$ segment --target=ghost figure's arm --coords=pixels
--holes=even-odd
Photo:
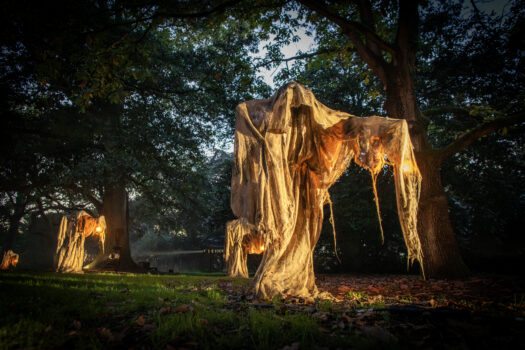
[[[408,202],[411,196],[416,199],[416,206],[419,199],[419,195],[421,180],[421,176],[415,158],[406,120],[392,119],[389,120],[394,122],[379,136],[383,145],[387,158],[394,168],[394,172],[396,179],[396,190],[401,196],[403,207],[410,205]]]
[[[398,120],[392,119],[396,121],[380,136],[387,157],[394,168],[395,185],[399,219],[403,232],[408,251],[409,264],[415,259],[422,262],[422,255],[420,242],[417,230],[417,215],[421,184],[421,176],[415,158],[406,120]]]
[[[416,163],[406,121],[401,119],[384,118],[376,116],[370,117],[358,117],[350,118],[344,122],[343,138],[348,141],[354,143],[356,158],[356,162],[360,165],[370,169],[373,173],[381,170],[383,163],[378,166],[377,162],[386,156],[390,164],[394,166],[394,173],[400,180],[403,179],[396,188],[402,196],[403,206],[407,206],[408,195],[406,186],[408,182],[412,182],[416,185],[417,195],[416,197],[419,198],[420,177],[419,170]],[[377,155],[371,154],[374,152],[378,153]]]
[[[415,259],[422,261],[419,237],[417,233],[417,214],[421,183],[421,176],[415,158],[407,124],[405,120],[373,116],[363,118],[357,117],[346,119],[342,137],[349,142],[353,143],[356,163],[370,170],[373,180],[385,164],[385,155],[388,164],[392,165],[394,169],[398,215],[407,246],[409,262]]]

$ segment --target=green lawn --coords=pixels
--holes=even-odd
[[[418,347],[439,348],[490,348],[499,344],[509,348],[519,346],[525,333],[522,283],[513,288],[505,285],[497,289],[491,280],[459,282],[425,281],[418,279],[392,276],[372,277],[324,276],[319,279],[318,285],[338,297],[334,301],[316,300],[312,305],[295,298],[262,302],[254,299],[250,291],[250,280],[229,278],[219,275],[67,274],[44,272],[10,272],[0,273],[0,349],[28,348],[55,348],[74,349],[91,348],[154,349],[201,348],[265,349],[408,348]],[[431,295],[432,291],[439,293],[439,297]]]
[[[64,274],[40,273],[0,273],[0,347],[4,349],[17,348],[99,348],[103,347],[190,348],[241,348],[272,349],[299,342],[304,348],[329,341],[324,333],[320,332],[316,319],[305,313],[283,312],[278,303],[261,305],[244,302],[228,302],[225,295],[229,290],[233,293],[247,289],[249,285],[249,280],[227,278],[223,276],[105,274]],[[349,336],[348,342],[356,342],[355,337]]]

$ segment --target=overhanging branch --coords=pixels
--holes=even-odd
[[[110,30],[115,26],[122,26],[129,25],[151,21],[157,19],[195,19],[204,18],[215,14],[219,14],[224,12],[235,5],[239,4],[242,0],[228,0],[210,8],[197,11],[184,11],[184,9],[179,9],[171,11],[170,10],[153,12],[153,14],[144,14],[144,15],[131,20],[127,20],[119,22],[116,22],[110,25],[97,30],[89,31],[88,34],[94,34]]]
[[[322,54],[329,53],[333,53],[339,51],[338,49],[332,49],[334,48],[330,49],[323,49],[313,52],[305,53],[301,54],[291,57],[280,59],[274,59],[266,61],[256,65],[255,68],[259,68],[264,67],[273,63],[280,63],[303,59],[317,56]]]
[[[453,106],[443,106],[441,107],[433,108],[422,111],[423,114],[428,117],[445,114],[452,114],[461,116],[465,116],[469,115],[469,110],[461,107]]]
[[[71,183],[66,186],[66,187],[79,194],[82,195],[94,205],[98,212],[99,211],[100,211],[102,207],[103,203],[91,193],[87,190],[76,184],[72,183]]]
[[[511,116],[498,118],[484,123],[473,129],[467,132],[450,144],[439,151],[438,157],[440,161],[442,161],[451,156],[461,151],[467,147],[472,143],[479,138],[504,127],[522,123],[525,123],[525,110]]]
[[[452,114],[463,119],[470,118],[482,123],[483,119],[480,115],[470,114],[471,110],[462,107],[454,106],[442,106],[439,107],[428,109],[422,112],[423,115],[429,118],[435,116],[446,114]]]
[[[322,1],[299,0],[300,3],[324,17],[330,20],[336,24],[345,32],[356,32],[363,35],[366,39],[378,45],[382,50],[386,51],[395,56],[396,52],[395,48],[381,38],[373,31],[363,24],[358,22],[348,20],[330,11],[326,8],[326,4]]]

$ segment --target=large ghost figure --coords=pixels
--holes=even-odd
[[[247,101],[237,106],[236,113],[234,160],[231,191],[231,207],[237,219],[227,224],[226,249],[230,275],[247,276],[245,255],[241,244],[256,240],[264,243],[264,254],[254,279],[256,295],[261,298],[270,298],[277,295],[292,295],[310,298],[318,296],[313,267],[313,253],[320,234],[323,220],[323,206],[330,202],[328,190],[353,160],[370,171],[374,180],[386,163],[394,167],[398,214],[408,251],[409,262],[422,259],[416,219],[421,177],[415,161],[406,121],[375,116],[362,118],[328,108],[317,100],[311,91],[297,83],[293,82],[282,87],[269,99]]]

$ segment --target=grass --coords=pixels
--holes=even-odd
[[[164,348],[168,347],[203,348],[238,348],[273,349],[299,342],[302,348],[312,347],[316,344],[328,344],[333,341],[330,336],[319,331],[318,321],[309,314],[284,312],[279,307],[259,309],[249,302],[232,303],[227,301],[227,291],[248,287],[249,280],[233,279],[221,276],[185,275],[168,276],[164,275],[104,274],[72,274],[11,272],[0,274],[0,349],[27,348],[48,348],[63,347],[79,349],[91,349],[111,347],[129,347]],[[320,303],[321,309],[331,310],[331,303]]]
[[[494,292],[492,285],[488,290],[483,283],[479,290],[470,288],[463,294],[455,295],[462,289],[440,289],[432,294],[425,283],[418,286],[423,293],[404,294],[369,291],[366,284],[354,279],[355,288],[335,299],[316,299],[314,303],[306,303],[299,298],[275,298],[268,302],[253,300],[250,292],[251,280],[228,278],[219,274],[164,275],[99,273],[95,274],[60,274],[48,272],[0,272],[0,350],[25,348],[38,349],[66,348],[76,349],[123,348],[169,349],[174,348],[201,349],[281,349],[285,347],[306,349],[327,348],[384,349],[421,347],[438,348],[454,348],[459,342],[470,346],[515,348],[521,342],[524,329],[524,295],[518,287],[504,298],[482,297],[483,293]],[[338,284],[331,281],[328,285],[339,291]],[[442,294],[450,290],[450,295]]]

